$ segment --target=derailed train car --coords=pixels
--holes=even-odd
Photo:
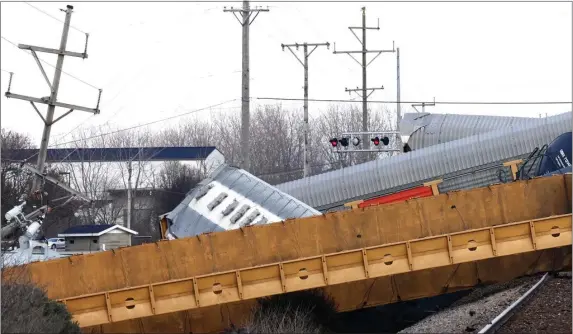
[[[344,210],[344,204],[352,201],[369,199],[399,192],[419,186],[424,183],[438,178],[444,181],[439,185],[440,193],[486,186],[500,182],[499,175],[499,165],[504,162],[517,159],[527,159],[536,148],[539,150],[559,136],[571,130],[572,112],[541,119],[514,121],[510,126],[419,149],[415,149],[408,153],[356,165],[277,185],[277,188],[323,212]],[[540,159],[530,161],[531,170],[537,170]]]
[[[193,236],[208,233],[235,229],[247,226],[265,224],[282,221],[287,219],[308,217],[321,214],[320,212],[263,181],[242,169],[225,164],[217,168],[212,174],[197,185],[175,209],[162,217],[161,222],[162,236],[168,239],[173,239]]]

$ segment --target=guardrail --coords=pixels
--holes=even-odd
[[[192,277],[61,299],[81,327],[85,327],[174,312],[310,289],[433,268],[571,245],[572,214],[566,214],[472,230],[328,254],[230,271]]]

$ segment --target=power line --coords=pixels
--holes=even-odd
[[[411,104],[425,103],[427,104],[432,103],[446,105],[537,105],[560,104],[571,104],[571,101],[566,102],[548,101],[515,101],[511,102],[507,101],[478,101],[474,102],[464,101],[434,101],[430,102],[418,101],[400,101],[400,103]],[[255,99],[260,100],[290,101],[304,101],[304,99],[298,98],[265,97],[255,97]],[[355,103],[358,101],[337,99],[308,99],[308,101],[317,102],[332,102],[351,103]],[[394,104],[398,101],[391,101],[369,100],[369,103],[381,103]]]
[[[64,23],[65,25],[65,22],[59,19],[44,11],[34,6],[27,2],[24,2],[24,3],[42,13],[48,16],[61,23]],[[88,34],[87,33],[71,25],[69,25],[69,27],[81,33],[86,34]]]
[[[85,84],[97,90],[99,90],[99,88],[69,73],[62,70],[61,71],[61,72]],[[0,36],[3,39],[11,44],[18,49],[28,54],[31,54],[26,51],[27,50],[21,49],[18,46],[18,45],[4,37],[5,36]],[[55,69],[58,69],[53,65],[38,57],[39,60],[45,64]]]
[[[184,113],[160,119],[150,122],[134,126],[113,131],[106,133],[100,134],[93,136],[76,140],[66,142],[52,146],[52,148],[61,146],[82,141],[106,136],[117,133],[130,130],[137,128],[146,126],[173,119],[191,114],[202,111],[222,105],[239,100],[237,99],[232,99],[213,105],[194,110]]]
[[[104,137],[113,134],[134,129],[161,122],[191,114],[208,109],[222,105],[239,100],[237,99],[233,99],[224,102],[198,109],[161,119],[147,123],[135,126],[117,130],[85,138],[70,141],[62,143],[49,146],[49,148],[54,148],[83,141],[100,137]],[[28,162],[28,161],[38,155],[38,151],[29,157],[19,162],[24,163]],[[64,137],[70,134],[74,130],[68,132]],[[72,153],[79,148],[77,146]],[[80,126],[83,122],[79,124],[76,128]],[[89,117],[86,121],[90,119]]]

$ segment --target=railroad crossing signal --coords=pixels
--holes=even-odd
[[[402,152],[404,150],[390,147],[391,142],[390,138],[399,136],[401,134],[396,131],[379,131],[377,132],[351,132],[343,133],[340,139],[335,137],[336,138],[329,139],[334,153],[355,152]],[[364,135],[370,135],[370,141],[374,144],[374,149],[364,149],[360,148],[361,141],[360,137]],[[352,146],[348,147],[351,142]]]
[[[382,142],[383,145],[387,146],[389,143],[389,138],[386,136],[380,138],[377,136],[371,139],[371,140],[375,146],[377,146]]]

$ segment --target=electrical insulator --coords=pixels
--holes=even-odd
[[[333,147],[337,147],[338,145],[338,139],[336,138],[334,138],[330,140],[330,142],[332,146]]]
[[[348,138],[341,138],[340,143],[343,147],[347,147],[349,144],[349,142]]]

